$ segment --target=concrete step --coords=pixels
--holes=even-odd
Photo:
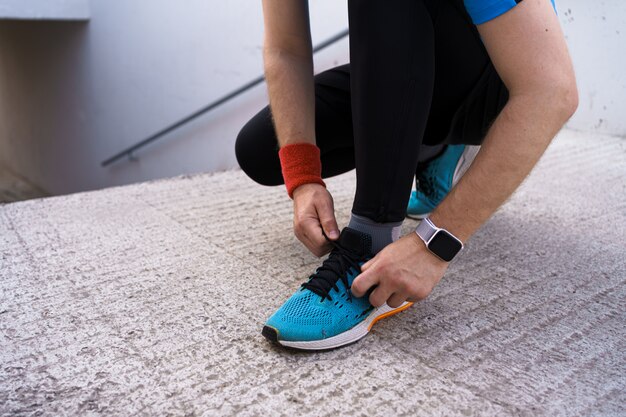
[[[626,139],[563,131],[520,189],[473,238],[430,297],[405,312],[376,324],[371,334],[355,345],[324,353],[297,353],[271,347],[260,334],[263,322],[320,263],[291,236],[291,204],[282,187],[268,188],[254,184],[239,171],[177,178],[85,193],[8,204],[0,207],[0,415],[262,415],[481,415],[575,416],[624,414],[626,383],[625,331],[626,289]],[[355,185],[352,172],[329,180],[341,226],[347,222]],[[403,229],[408,233],[417,223],[407,220]]]

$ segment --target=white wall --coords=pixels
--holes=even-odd
[[[241,126],[267,102],[264,84],[139,152],[137,161],[124,161],[103,169],[99,162],[185,116],[262,73],[262,19],[260,1],[238,0],[223,1],[189,0],[183,3],[166,0],[90,0],[90,23],[32,22],[1,22],[0,27],[0,162],[51,193],[65,193],[188,173],[223,170],[237,166],[233,149],[235,137]],[[626,1],[616,0],[587,2],[582,0],[558,0],[557,6],[573,55],[581,93],[580,109],[569,124],[574,128],[626,135],[625,51],[626,47]],[[332,0],[310,0],[314,44],[347,27],[347,2]],[[316,56],[317,71],[348,61],[348,41],[344,41]]]
[[[264,84],[166,137],[161,141],[139,152],[137,162],[123,161],[108,168],[101,168],[100,162],[128,146],[148,136],[262,74],[262,18],[260,1],[232,0],[223,2],[190,0],[183,3],[166,0],[92,0],[90,23],[30,22],[3,22],[0,26],[0,162],[53,194],[65,193],[188,173],[235,168],[234,141],[241,126],[267,103]],[[313,42],[317,43],[347,27],[347,6],[331,0],[316,0],[311,2]],[[332,47],[317,58],[318,69],[347,62],[347,39],[338,46]]]
[[[626,137],[626,0],[556,0],[560,18],[570,49],[577,77],[580,97],[580,103],[578,111],[568,124],[568,127],[585,131],[594,131]]]

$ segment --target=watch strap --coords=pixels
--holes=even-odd
[[[429,218],[424,218],[418,225],[415,230],[415,232],[424,242],[429,251],[441,259],[447,262],[451,261],[463,248],[464,246],[461,240],[445,229],[437,227]],[[458,245],[458,248],[454,249],[452,253],[450,253],[438,245],[435,248],[431,247],[431,242],[437,233],[442,233]],[[443,250],[443,252],[439,251]]]
[[[427,218],[424,218],[418,225],[415,230],[415,233],[423,240],[425,244],[428,244],[433,235],[437,232],[438,228]]]

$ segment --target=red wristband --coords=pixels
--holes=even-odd
[[[309,183],[316,183],[325,186],[325,184],[321,177],[321,171],[320,150],[316,145],[309,143],[296,143],[283,146],[279,151],[282,173],[289,197],[293,199],[293,191],[301,185]]]

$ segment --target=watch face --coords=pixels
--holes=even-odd
[[[449,263],[462,248],[462,243],[443,230],[438,230],[431,239],[427,247],[435,254],[443,260]]]

